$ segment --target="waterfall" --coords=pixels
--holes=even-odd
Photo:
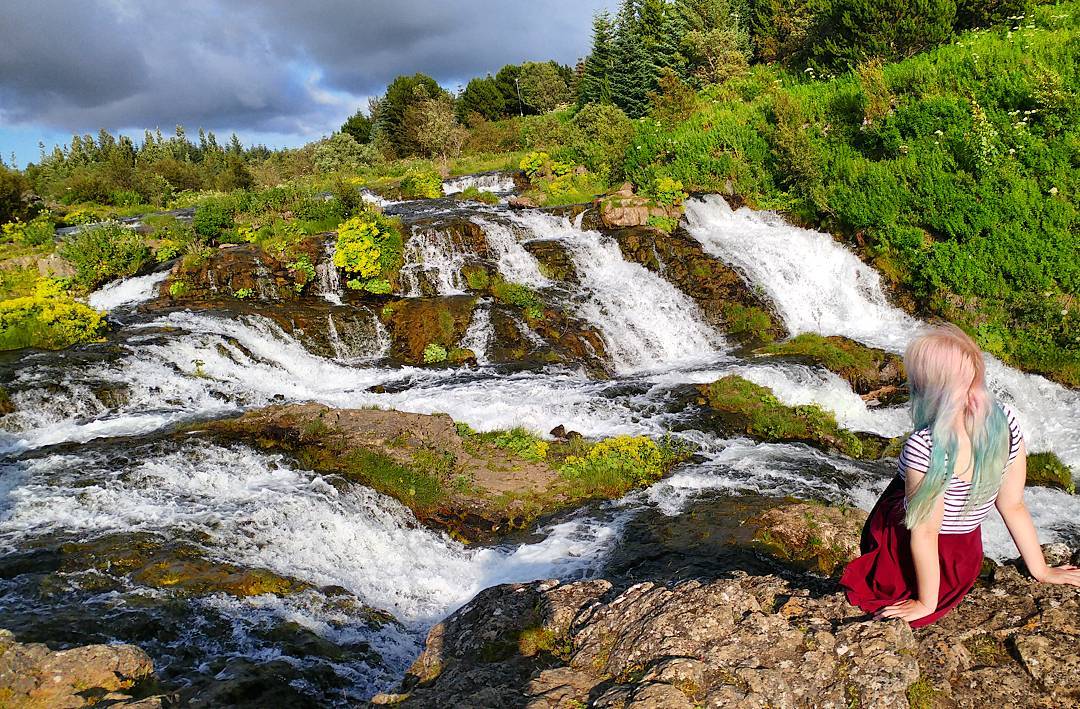
[[[443,194],[447,196],[460,193],[471,186],[481,191],[504,194],[513,192],[516,186],[512,175],[504,173],[490,173],[488,174],[468,175],[445,180],[442,184]]]
[[[754,284],[764,289],[793,334],[804,332],[839,335],[894,352],[901,352],[922,323],[889,303],[883,291],[878,273],[828,234],[792,226],[773,213],[756,212],[744,207],[735,211],[718,195],[688,201],[686,215],[687,229],[709,253],[736,267]],[[1020,372],[987,355],[988,384],[999,398],[1016,406],[1029,450],[1052,450],[1075,471],[1080,472],[1080,394],[1037,375]]]
[[[472,319],[460,342],[460,346],[471,351],[475,354],[477,363],[481,365],[488,364],[490,361],[487,355],[487,351],[494,334],[493,328],[490,319],[490,302],[485,299],[477,303],[473,312]]]
[[[439,295],[463,294],[467,285],[461,271],[469,254],[459,249],[452,241],[447,233],[436,228],[424,227],[413,229],[405,248],[405,262],[400,272],[405,295],[411,297],[434,294]],[[429,288],[435,293],[428,293]]]
[[[105,311],[110,311],[123,306],[133,306],[151,300],[157,296],[158,286],[169,276],[169,271],[162,271],[141,276],[133,277],[112,282],[87,296],[87,302],[92,308]]]
[[[536,288],[542,288],[551,285],[551,281],[542,274],[536,258],[523,247],[511,228],[507,225],[474,216],[471,220],[484,230],[489,249],[499,259],[497,264],[500,274],[509,281],[526,285]]]
[[[705,323],[697,305],[671,284],[638,264],[624,260],[617,243],[598,232],[576,230],[567,219],[538,212],[527,212],[514,215],[514,220],[537,238],[554,238],[563,243],[572,256],[581,284],[575,296],[577,313],[599,329],[616,368],[623,373],[716,359],[721,354],[722,338]]]
[[[330,302],[337,305],[341,304],[342,287],[338,268],[334,265],[334,257],[336,250],[336,241],[331,239],[324,242],[323,256],[315,266],[315,293]]]

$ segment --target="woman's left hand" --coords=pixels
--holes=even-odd
[[[882,609],[875,615],[875,619],[898,618],[910,622],[916,621],[933,613],[935,609],[930,607],[919,600],[909,599],[886,607]]]

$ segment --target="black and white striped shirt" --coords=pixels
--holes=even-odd
[[[971,483],[953,476],[949,482],[944,493],[945,503],[945,511],[940,530],[940,534],[961,534],[970,532],[978,528],[994,505],[997,493],[983,504],[973,508],[965,515],[962,510],[968,499]],[[906,469],[926,474],[929,467],[932,447],[932,440],[929,427],[912,433],[903,446],[898,462],[899,476],[904,479]],[[1007,417],[1010,435],[1008,460],[1006,464],[1006,469],[1017,456],[1023,438],[1013,410],[1008,404],[1000,404]]]

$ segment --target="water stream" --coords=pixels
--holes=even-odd
[[[598,380],[573,367],[507,368],[489,363],[492,301],[481,300],[462,343],[477,354],[478,368],[406,368],[387,361],[389,338],[372,312],[372,327],[345,334],[335,305],[329,312],[335,358],[319,357],[267,318],[206,311],[157,314],[140,310],[162,278],[156,274],[115,283],[90,296],[92,304],[113,311],[114,333],[107,342],[56,353],[20,352],[0,359],[0,378],[18,410],[0,419],[0,618],[25,637],[56,642],[130,641],[145,646],[170,679],[182,685],[249,663],[285,660],[292,669],[291,687],[317,701],[358,700],[394,685],[419,650],[426,628],[492,584],[549,577],[575,578],[600,573],[617,558],[622,569],[651,520],[678,519],[690,508],[713,517],[740,499],[788,495],[870,506],[892,472],[889,463],[861,463],[798,445],[760,444],[701,430],[685,403],[686,386],[734,373],[770,387],[785,404],[816,403],[835,412],[843,426],[893,436],[911,424],[903,407],[869,407],[837,375],[804,365],[739,359],[686,296],[658,275],[624,259],[612,239],[548,214],[478,207],[469,217],[482,227],[501,276],[563,299],[567,310],[594,325],[605,341],[616,377]],[[422,413],[445,412],[481,431],[523,426],[542,435],[559,424],[590,437],[675,431],[700,445],[701,456],[645,491],[558,516],[520,540],[473,549],[415,524],[405,507],[365,488],[337,483],[252,447],[167,435],[171,428],[281,401],[314,401],[337,407],[378,406]],[[838,334],[899,352],[919,324],[887,302],[874,271],[825,234],[795,228],[772,215],[732,209],[711,196],[688,205],[687,226],[707,251],[736,266],[771,298],[791,331]],[[136,533],[185,542],[205,559],[271,571],[312,585],[298,594],[236,598],[221,593],[184,599],[88,567],[65,568],[63,546]],[[1052,449],[1080,472],[1080,398],[1077,393],[993,362],[994,390],[1018,408],[1031,449]],[[460,265],[469,257],[436,228],[413,231],[405,295],[419,295],[424,286],[445,295],[466,289]],[[1062,492],[1034,488],[1026,493],[1043,540],[1080,540],[1080,501]],[[521,244],[533,239],[558,240],[574,262],[579,284],[552,284]],[[999,559],[1016,553],[996,515],[983,528],[988,554]],[[320,271],[319,294],[331,300],[341,286]],[[341,652],[312,651],[322,640],[337,644]],[[436,202],[417,205],[426,215],[441,209]]]

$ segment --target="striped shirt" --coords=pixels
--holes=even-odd
[[[965,515],[962,510],[968,499],[971,483],[952,476],[944,491],[945,511],[940,530],[940,534],[962,534],[976,530],[984,520],[996,501],[997,493],[984,503],[973,508]],[[903,446],[898,462],[899,474],[903,480],[907,469],[926,474],[929,467],[933,442],[929,428],[924,428],[912,433]],[[1013,462],[1017,455],[1023,438],[1013,410],[1008,404],[1000,404],[1007,417],[1009,428],[1009,454],[1005,470]]]

